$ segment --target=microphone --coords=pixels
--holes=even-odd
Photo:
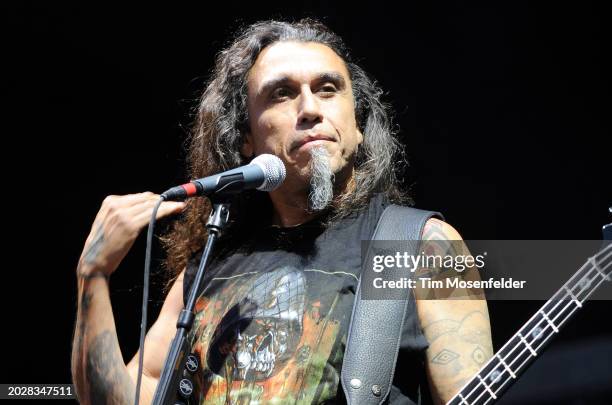
[[[255,188],[259,190],[268,192],[274,190],[284,181],[286,174],[286,169],[281,159],[274,155],[268,154],[262,154],[253,159],[249,164],[214,175],[195,180],[172,188],[161,194],[161,197],[167,200],[179,200],[195,196],[225,195],[238,193],[243,190]]]

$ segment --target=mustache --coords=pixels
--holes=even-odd
[[[315,133],[310,133],[306,134],[301,134],[292,139],[290,143],[290,152],[300,147],[306,143],[317,140],[324,140],[336,142],[338,141],[336,135],[329,134]]]

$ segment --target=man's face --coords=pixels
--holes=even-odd
[[[244,156],[258,155],[264,153],[274,154],[283,160],[287,169],[287,183],[300,186],[308,183],[310,176],[310,149],[317,146],[323,146],[329,155],[331,171],[339,181],[351,175],[357,146],[362,142],[363,136],[357,127],[352,89],[348,71],[343,60],[330,48],[319,43],[279,42],[268,47],[261,52],[248,75],[248,105],[250,132],[246,134],[242,152]]]

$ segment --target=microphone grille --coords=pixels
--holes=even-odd
[[[274,155],[270,154],[263,154],[258,156],[251,161],[251,164],[256,164],[261,168],[264,174],[265,178],[264,182],[256,189],[268,192],[277,188],[284,180],[286,176],[286,170],[284,164],[281,159]]]

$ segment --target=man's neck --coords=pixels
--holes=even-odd
[[[271,224],[282,227],[290,227],[299,225],[309,221],[317,217],[321,213],[317,212],[310,212],[308,209],[308,194],[304,195],[298,195],[294,194],[289,196],[276,194],[277,195],[270,194],[274,211]]]
[[[270,193],[270,197],[273,207],[273,211],[272,224],[281,227],[293,227],[307,222],[321,215],[324,211],[311,212],[308,207],[309,188],[302,188],[295,190],[287,190],[282,187]],[[346,192],[354,187],[354,173],[351,173],[350,177],[335,188],[334,193],[334,197]]]

